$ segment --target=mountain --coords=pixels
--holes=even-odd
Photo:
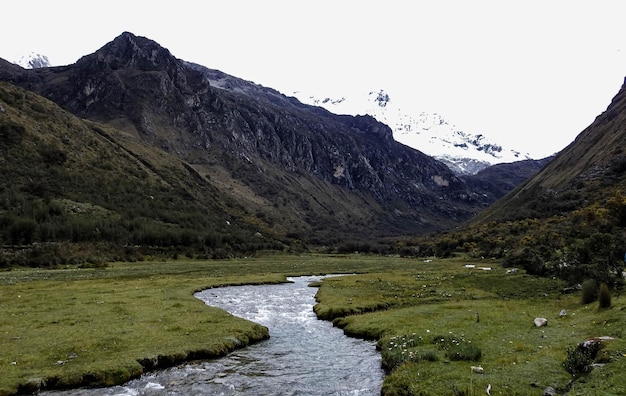
[[[532,159],[529,154],[520,152],[493,142],[481,134],[474,134],[466,132],[444,119],[440,114],[422,112],[415,114],[406,111],[384,90],[371,90],[354,97],[345,96],[334,98],[303,92],[294,92],[295,96],[304,103],[320,106],[339,114],[367,114],[390,126],[395,140],[408,146],[419,150],[444,162],[458,175],[474,174],[491,165],[528,160]]]
[[[530,159],[514,161],[518,154],[512,151],[509,152],[511,162],[498,163],[498,147],[487,143],[481,143],[483,139],[482,135],[474,136],[457,131],[458,140],[455,147],[465,150],[473,146],[476,152],[472,155],[477,158],[486,157],[489,161],[481,161],[477,159],[470,159],[459,156],[453,162],[445,161],[446,154],[441,154],[437,159],[444,163],[466,183],[472,191],[483,196],[483,205],[487,206],[503,196],[543,167],[553,157],[537,160]],[[303,103],[294,97],[288,97],[273,89],[264,87],[232,76],[217,70],[210,69],[193,63],[185,63],[190,67],[203,73],[208,79],[212,86],[237,94],[243,94],[256,100],[268,102],[287,108],[302,107]],[[444,134],[430,138],[431,150],[437,150],[442,153],[451,152],[449,143],[441,139]],[[375,99],[377,108],[384,109],[390,104],[389,96],[380,90]],[[334,109],[339,103],[343,103],[347,100],[343,98],[334,102],[327,98],[324,102],[332,104],[323,108]],[[440,120],[439,125],[450,126],[446,122],[440,119],[435,113],[432,118]],[[424,137],[426,133],[413,135]],[[320,103],[316,100],[312,100],[316,105]],[[436,141],[442,146],[437,148]],[[496,165],[487,165],[492,161]],[[458,170],[462,164],[464,170]],[[313,95],[308,98],[313,99]]]
[[[77,117],[117,130],[123,136],[177,158],[194,171],[192,176],[227,196],[231,206],[235,205],[249,224],[255,224],[261,233],[285,239],[331,244],[346,240],[370,240],[381,237],[445,229],[466,220],[491,202],[482,192],[473,190],[442,163],[425,154],[394,141],[391,129],[370,116],[336,115],[322,108],[303,104],[296,99],[283,96],[271,89],[260,87],[178,59],[154,41],[125,32],[92,54],[86,55],[72,65],[34,69],[25,69],[5,61],[0,61],[0,80],[25,88],[54,102]],[[111,138],[123,149],[127,143]],[[112,210],[112,203],[99,205]]]
[[[51,67],[52,65],[49,60],[47,56],[33,52],[29,54],[24,56],[23,56],[18,60],[14,63],[24,68],[29,69],[42,68],[47,67]]]
[[[508,163],[502,163],[493,165],[483,169],[473,175],[468,175],[460,176],[464,181],[476,191],[483,191],[495,202],[526,180],[533,176],[555,157],[549,157],[541,160],[526,160]]]

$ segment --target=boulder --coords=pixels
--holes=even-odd
[[[553,388],[552,387],[548,387],[546,388],[545,388],[542,394],[542,396],[555,396],[557,395],[557,391]]]

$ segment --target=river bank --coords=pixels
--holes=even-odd
[[[147,371],[190,360],[220,357],[239,347],[268,338],[267,329],[252,322],[235,317],[220,309],[207,306],[193,296],[195,292],[212,287],[247,284],[273,284],[285,282],[287,276],[326,273],[351,273],[381,266],[378,259],[366,265],[359,258],[322,256],[273,256],[265,258],[239,260],[112,263],[104,268],[16,269],[0,272],[0,351],[0,395],[33,393],[39,389],[70,388],[81,386],[109,386],[125,382]]]
[[[171,368],[153,371],[122,385],[104,388],[65,390],[61,392],[49,391],[41,392],[40,396],[150,396],[221,395],[225,396],[264,395],[280,395],[341,396],[346,395],[379,396],[384,374],[381,365],[380,353],[376,350],[374,342],[346,337],[341,330],[333,327],[331,323],[317,319],[313,311],[315,289],[308,284],[321,276],[290,277],[288,283],[265,285],[247,285],[207,289],[194,295],[208,305],[221,308],[237,316],[254,322],[269,328],[271,337],[267,340],[237,350],[219,359],[187,362]]]
[[[318,292],[316,311],[321,317],[330,318],[349,335],[377,340],[384,362],[390,369],[383,383],[382,394],[484,394],[486,387],[491,384],[492,394],[540,395],[545,387],[561,389],[573,378],[573,389],[579,394],[618,394],[626,391],[626,381],[621,374],[625,365],[626,345],[622,339],[622,330],[626,324],[625,305],[623,296],[614,295],[611,309],[599,309],[597,304],[581,304],[579,294],[560,294],[564,286],[559,280],[532,277],[521,273],[509,274],[495,262],[477,262],[468,267],[464,258],[430,261],[385,257],[351,255],[347,256],[282,256],[228,261],[115,263],[104,269],[15,270],[0,273],[0,351],[0,394],[16,394],[23,385],[49,378],[67,381],[89,375],[93,378],[119,378],[145,370],[138,361],[154,362],[159,356],[190,357],[189,351],[220,351],[232,337],[243,340],[262,331],[251,322],[235,318],[220,309],[208,307],[192,296],[195,291],[223,285],[273,283],[285,282],[287,276],[329,273],[356,273],[361,275],[324,280]],[[600,366],[583,376],[573,377],[562,367],[570,349],[589,337],[610,336],[615,338],[602,349]],[[475,344],[481,353],[476,361],[450,359],[435,338]],[[547,317],[548,327],[536,328],[533,324],[534,317]],[[471,372],[469,367],[481,365],[484,370],[482,374]]]

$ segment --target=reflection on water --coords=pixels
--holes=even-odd
[[[241,286],[208,289],[195,295],[209,305],[221,307],[231,313],[269,327],[270,339],[236,351],[223,358],[197,363],[192,363],[147,374],[122,386],[99,389],[82,389],[62,392],[66,395],[84,396],[99,395],[343,395],[379,395],[383,377],[379,353],[375,349],[375,343],[347,337],[329,322],[318,320],[312,310],[316,289],[307,286],[310,282],[320,280],[319,276],[289,278],[293,283],[277,285]],[[41,394],[53,395],[60,392],[46,392]]]

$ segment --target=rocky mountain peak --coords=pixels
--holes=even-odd
[[[93,55],[101,62],[107,65],[114,70],[126,67],[130,67],[145,71],[160,70],[166,68],[170,68],[175,65],[177,61],[168,50],[157,43],[144,37],[137,36],[129,32],[125,32],[104,46]],[[91,57],[90,56],[81,59],[80,63],[83,59]]]
[[[458,175],[472,175],[492,165],[500,163],[508,163],[532,159],[529,155],[493,142],[481,133],[470,133],[446,120],[439,113],[406,111],[388,92],[382,89],[376,89],[352,96],[342,95],[335,99],[325,96],[320,96],[316,93],[294,92],[294,95],[304,103],[323,107],[334,113],[343,114],[368,114],[389,126],[396,141],[432,156],[443,162]]]

